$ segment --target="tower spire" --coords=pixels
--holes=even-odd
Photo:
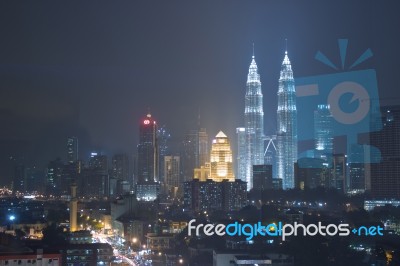
[[[285,55],[287,55],[287,38],[285,38]]]
[[[246,141],[241,145],[242,154],[241,152],[240,158],[244,158],[245,163],[240,165],[238,171],[240,179],[247,182],[247,189],[249,190],[253,188],[253,165],[260,165],[264,163],[264,131],[263,118],[264,114],[263,107],[263,94],[262,94],[260,77],[254,54],[254,42],[253,45],[253,53],[250,65],[246,84],[245,107],[245,114],[244,118],[246,126],[244,132]]]
[[[290,61],[287,52],[287,39],[286,42],[286,49],[280,72],[279,84],[277,96],[278,96],[277,121],[277,151],[276,155],[277,161],[277,169],[278,177],[283,179],[283,189],[291,189],[295,187],[294,174],[294,165],[297,160],[298,151],[297,134],[297,112],[296,99],[295,82],[293,77],[293,73]]]

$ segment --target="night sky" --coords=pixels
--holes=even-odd
[[[0,1],[0,185],[8,182],[9,174],[6,170],[10,156],[21,157],[27,165],[44,166],[48,160],[66,157],[66,136],[77,136],[80,141],[80,157],[86,159],[92,149],[111,155],[117,152],[135,153],[137,143],[139,122],[149,109],[159,125],[166,125],[176,145],[188,130],[196,127],[199,112],[201,124],[212,138],[221,129],[234,141],[236,127],[243,126],[245,84],[254,41],[256,59],[260,72],[264,97],[265,131],[269,135],[276,131],[276,97],[280,66],[284,54],[286,37],[288,51],[296,77],[336,72],[313,58],[319,49],[338,65],[340,61],[337,38],[349,38],[347,62],[353,62],[369,47],[375,55],[355,69],[375,68],[377,72],[379,91],[383,104],[399,103],[400,78],[399,29],[400,21],[398,1],[279,1],[231,0],[225,1]]]

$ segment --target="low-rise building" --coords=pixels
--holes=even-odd
[[[47,251],[42,249],[38,249],[35,251],[26,247],[22,249],[15,249],[3,252],[0,248],[0,265],[17,266],[30,265],[43,266],[41,265],[52,266],[57,266],[66,265],[62,261],[62,256],[60,252],[56,251]]]
[[[213,255],[213,266],[227,266],[250,265],[260,265],[283,266],[294,266],[294,259],[292,256],[285,254],[268,252],[268,253],[257,253],[252,254],[248,251],[240,250],[232,250],[218,251],[214,250]]]
[[[147,243],[147,249],[153,250],[154,251],[158,251],[167,250],[173,248],[173,243],[174,235],[170,234],[161,234],[149,233],[146,235]]]
[[[112,246],[106,243],[95,243],[91,244],[71,244],[62,250],[63,251],[62,255],[63,265],[69,266],[80,265],[106,265],[112,262],[113,254],[113,250]]]

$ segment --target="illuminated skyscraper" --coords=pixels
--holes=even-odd
[[[264,164],[264,131],[263,118],[264,114],[263,109],[263,97],[261,89],[260,75],[258,74],[258,70],[254,55],[253,54],[248,74],[246,86],[245,103],[245,123],[246,145],[246,169],[245,180],[249,191],[253,186],[252,173],[252,166]],[[243,180],[242,176],[238,177]]]
[[[278,97],[277,120],[277,166],[278,178],[283,178],[283,189],[289,189],[294,188],[294,164],[297,160],[298,147],[297,138],[297,116],[296,99],[295,86],[291,64],[286,51],[284,59],[281,68],[279,82]]]
[[[267,143],[265,150],[264,157],[264,164],[268,165],[272,165],[272,176],[275,178],[277,174],[277,172],[276,167],[277,169],[276,156],[277,151],[276,144],[276,135],[269,135],[271,136],[266,136],[265,141],[266,139]]]
[[[236,181],[233,173],[232,156],[232,152],[229,140],[227,136],[221,131],[216,135],[215,140],[213,140],[210,159],[211,167],[211,171],[210,175],[212,180],[219,182],[225,179],[232,181]]]
[[[139,143],[137,147],[138,149],[138,182],[151,182],[158,181],[158,158],[157,132],[157,128],[156,121],[152,118],[151,114],[147,114],[146,118],[141,121],[139,132]]]
[[[325,157],[333,154],[333,118],[331,114],[329,105],[325,105],[321,104],[322,105],[318,105],[317,110],[314,111],[314,129],[315,141],[316,157],[319,158],[327,158]]]

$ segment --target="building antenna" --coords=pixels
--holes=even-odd
[[[253,60],[255,58],[254,53],[254,42],[252,43],[253,47],[253,51],[252,58]]]
[[[287,56],[287,38],[285,38],[285,53]]]

